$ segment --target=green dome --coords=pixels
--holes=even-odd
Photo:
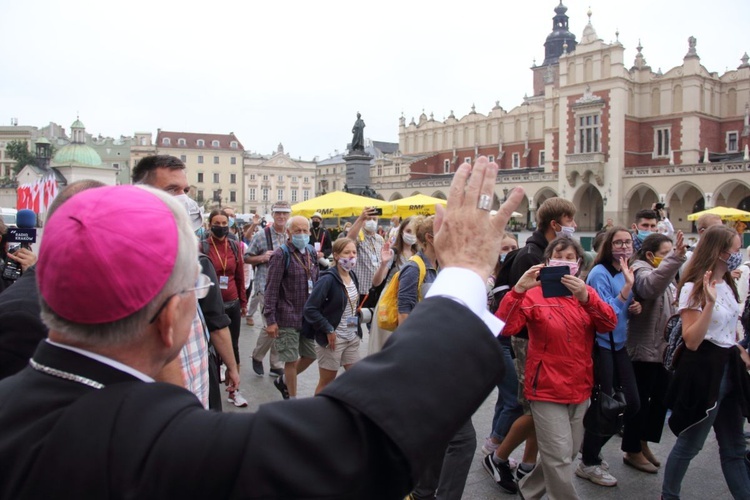
[[[71,129],[74,128],[85,128],[84,124],[78,119],[76,119],[76,121],[71,125]]]
[[[92,148],[84,144],[79,144],[73,143],[63,147],[56,153],[52,162],[53,166],[73,165],[74,166],[91,166],[96,167],[102,165],[102,161],[98,153]]]

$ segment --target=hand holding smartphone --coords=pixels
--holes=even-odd
[[[542,268],[539,275],[539,279],[541,283],[543,296],[544,298],[573,296],[572,292],[560,281],[564,275],[570,274],[570,266],[555,266],[553,267],[546,267]]]

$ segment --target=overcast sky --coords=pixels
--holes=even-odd
[[[89,133],[118,137],[140,131],[234,132],[247,150],[270,154],[281,141],[290,155],[304,159],[323,158],[345,148],[358,110],[366,123],[365,136],[375,140],[398,142],[398,119],[403,111],[407,121],[424,111],[441,121],[453,110],[460,119],[475,102],[478,112],[488,113],[497,99],[507,111],[520,104],[525,93],[532,94],[531,62],[541,63],[557,0],[528,0],[524,2],[463,0],[456,2],[409,0],[348,1],[132,0],[125,2],[82,0],[0,0],[0,124],[7,125],[14,116],[21,125],[43,126],[52,121],[68,128],[78,112]],[[680,64],[688,48],[687,37],[695,35],[701,62],[710,72],[736,68],[743,53],[750,50],[750,36],[746,28],[750,13],[750,0],[628,0],[566,0],[571,30],[579,41],[591,6],[593,27],[604,42],[614,41],[617,28],[625,50],[626,67],[631,67],[640,37],[646,62],[665,71]]]

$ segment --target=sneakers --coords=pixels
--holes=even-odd
[[[493,459],[493,455],[488,453],[482,461],[483,467],[503,491],[510,494],[516,494],[518,491],[518,487],[515,481],[511,470],[508,463],[496,463]]]
[[[286,400],[290,398],[290,397],[287,386],[284,382],[282,377],[277,377],[273,382],[274,386],[279,390],[284,400]]]
[[[247,316],[246,320],[246,324],[249,326],[254,326],[254,324],[255,324],[253,319],[251,316]]]
[[[269,371],[269,376],[275,377],[279,377],[283,375],[284,373],[284,369],[282,368],[275,368],[271,367]]]
[[[247,407],[249,402],[245,399],[238,390],[233,392],[229,393],[227,401],[233,404],[237,407]]]
[[[257,361],[256,359],[252,358],[252,368],[256,375],[261,377],[264,376],[264,370],[262,361]]]
[[[617,485],[617,480],[599,465],[586,466],[581,461],[575,471],[576,476],[587,479],[593,483],[603,486],[611,487]]]
[[[488,454],[492,455],[496,451],[500,444],[495,444],[488,436],[485,440],[484,444],[481,449],[484,454]],[[510,469],[516,469],[517,465],[516,460],[511,457],[508,458]]]
[[[520,482],[525,476],[529,474],[533,471],[534,467],[530,468],[532,469],[527,471],[522,468],[522,467],[518,466],[515,471],[515,477],[517,482]]]

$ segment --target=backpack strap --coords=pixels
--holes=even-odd
[[[267,250],[274,251],[273,242],[270,225],[264,228],[266,239]]]
[[[414,261],[417,265],[419,270],[418,287],[418,291],[417,295],[419,301],[422,296],[421,290],[423,282],[425,278],[426,274],[426,268],[423,259],[417,255],[415,255],[410,258],[411,261]]]
[[[202,237],[200,242],[201,244],[201,251],[203,254],[208,256],[210,250],[208,244],[208,240],[206,237]]]

